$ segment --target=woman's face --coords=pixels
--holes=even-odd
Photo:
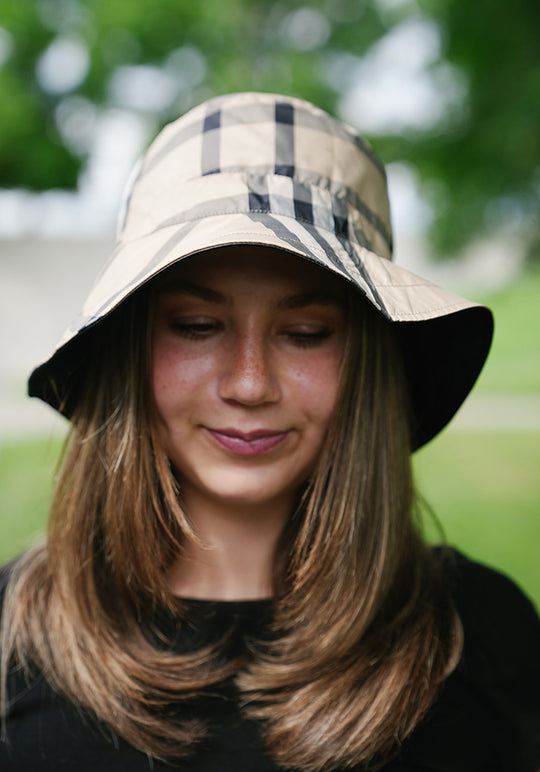
[[[153,334],[152,383],[162,441],[180,480],[184,503],[189,513],[190,505],[215,503],[236,508],[266,505],[292,508],[300,486],[312,472],[324,441],[336,401],[340,369],[347,329],[345,283],[309,262],[271,248],[242,247],[216,249],[172,267],[156,283],[156,307]]]

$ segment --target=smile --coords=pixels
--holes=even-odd
[[[205,427],[205,431],[222,447],[236,455],[247,456],[261,455],[272,450],[284,441],[288,434],[288,431],[278,432],[266,430],[260,430],[246,433],[238,431],[234,429],[224,429],[216,430]]]

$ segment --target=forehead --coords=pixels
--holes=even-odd
[[[175,264],[161,274],[155,281],[157,291],[174,290],[175,286],[181,287],[183,281],[198,284],[223,291],[237,287],[262,287],[279,292],[324,292],[343,299],[349,291],[346,281],[324,268],[306,259],[279,249],[254,245],[237,245],[233,247],[216,248],[187,258]]]

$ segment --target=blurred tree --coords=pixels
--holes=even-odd
[[[502,226],[522,231],[529,243],[530,257],[539,258],[540,212],[540,6],[537,0],[476,0],[464,3],[459,0],[418,0],[426,14],[433,14],[443,32],[445,43],[444,56],[464,74],[468,89],[463,112],[453,126],[442,132],[433,129],[413,151],[411,157],[423,179],[437,181],[433,192],[435,207],[447,215],[435,220],[432,232],[435,242],[442,250],[455,250],[479,233],[493,231]]]
[[[407,162],[417,170],[422,187],[437,214],[430,233],[440,254],[458,251],[473,237],[504,227],[521,227],[532,244],[537,236],[531,224],[539,207],[540,109],[539,13],[537,0],[475,0],[474,4],[455,0],[296,0],[203,0],[154,0],[3,0],[0,10],[0,184],[41,190],[51,187],[73,187],[92,147],[92,128],[100,111],[111,108],[135,111],[151,121],[153,130],[212,94],[248,89],[283,92],[305,97],[334,113],[349,115],[370,138],[385,160]],[[443,107],[427,121],[365,123],[354,106],[359,87],[371,84],[377,100],[377,64],[382,45],[398,30],[415,20],[432,32],[433,51],[423,64],[423,76],[442,97]],[[413,43],[404,56],[418,57]],[[385,64],[392,69],[392,55]],[[399,76],[399,60],[394,75]]]

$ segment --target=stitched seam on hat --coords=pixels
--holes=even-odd
[[[203,175],[203,177],[211,178],[214,174],[225,175],[245,175],[248,189],[250,185],[250,179],[282,177],[291,179],[293,183],[316,189],[321,189],[327,192],[338,201],[343,201],[367,220],[379,233],[386,242],[391,253],[393,246],[393,241],[391,233],[377,213],[360,197],[353,188],[341,182],[337,183],[325,175],[317,173],[301,168],[296,167],[294,175],[275,174],[275,167],[271,165],[259,165],[249,167],[238,165],[220,168],[219,172]],[[194,176],[184,179],[184,184],[200,180],[200,177]]]
[[[432,318],[433,313],[440,315],[440,312],[448,311],[448,312],[465,310],[467,308],[461,305],[451,304],[450,305],[438,306],[430,310],[423,312],[418,312],[410,313],[393,310],[392,313],[401,317],[416,318]],[[392,286],[391,284],[386,286]],[[379,287],[380,285],[375,285]]]
[[[270,212],[264,209],[251,210],[239,211],[221,210],[206,214],[200,217],[188,218],[171,218],[157,226],[151,231],[133,237],[124,241],[123,244],[127,244],[133,241],[151,236],[163,229],[190,223],[202,223],[206,219],[213,217],[231,216],[236,214],[247,216],[251,214],[259,214],[268,215],[271,217],[281,217],[315,228],[331,235],[335,238],[343,245],[348,242],[354,245],[367,249],[376,254],[371,243],[362,232],[363,237],[362,242],[358,237],[358,231],[355,232],[359,242],[344,238],[333,230],[322,225],[316,224],[310,220],[284,213],[274,212]],[[381,259],[390,260],[380,255]]]
[[[383,287],[389,286],[387,287],[401,288],[418,287],[437,288],[437,286],[430,282],[426,281],[418,281],[420,282],[402,283],[381,283],[377,285]],[[394,263],[392,263],[397,269],[398,266]]]
[[[254,209],[245,207],[239,208],[231,208],[231,202],[235,199],[243,199],[245,192],[241,191],[234,196],[215,198],[215,203],[226,201],[229,205],[225,208],[207,211],[200,215],[188,216],[192,212],[198,209],[212,206],[213,201],[204,201],[181,214],[171,216],[154,227],[148,235],[170,225],[179,224],[183,222],[191,222],[213,216],[222,216],[230,214],[248,214],[252,212],[265,213],[281,216],[292,216],[290,212],[272,210],[271,205],[269,209],[259,208]],[[390,251],[392,247],[391,239],[384,233],[384,226],[378,217],[365,203],[361,202],[362,208],[351,206],[373,226],[385,240]],[[340,236],[335,230],[327,227],[322,223],[304,217],[296,212],[294,219],[313,225],[326,231],[335,233],[339,238]],[[359,245],[372,249],[371,241],[366,236],[363,230],[353,228],[358,240]],[[334,213],[333,209],[328,209],[328,214],[334,219]],[[329,191],[330,195],[339,201],[346,200],[337,197]],[[298,184],[316,188],[318,186],[309,186],[302,182]],[[295,200],[291,197],[290,202],[294,207]]]
[[[425,282],[419,281],[421,282],[401,283],[398,284],[394,283],[380,283],[378,286],[384,287],[387,286],[399,288],[418,287],[436,287],[430,282]],[[394,263],[392,264],[396,267],[399,267]]]

